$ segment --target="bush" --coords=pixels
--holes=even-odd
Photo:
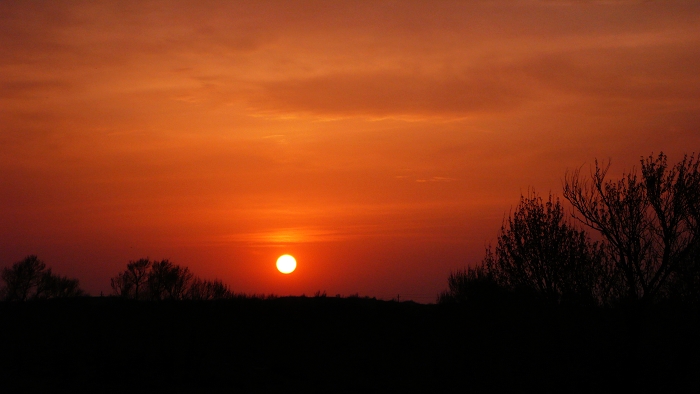
[[[534,194],[530,197],[521,196],[521,200],[514,213],[504,221],[498,238],[498,242],[494,252],[489,246],[483,264],[483,270],[500,286],[512,290],[531,292],[548,301],[555,303],[568,302],[588,304],[607,301],[609,285],[603,274],[609,269],[600,244],[591,241],[586,232],[573,227],[565,218],[564,209],[558,200],[550,195],[547,201]]]

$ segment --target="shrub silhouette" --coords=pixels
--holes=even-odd
[[[79,288],[79,280],[53,274],[50,268],[46,269],[46,264],[35,255],[31,255],[9,267],[4,268],[0,276],[5,285],[2,291],[2,299],[9,301],[24,301],[32,299],[42,299],[72,297],[84,295],[84,291]]]
[[[499,301],[506,295],[506,290],[496,282],[493,276],[482,264],[478,266],[466,268],[460,271],[450,273],[448,280],[448,289],[439,294],[437,302],[441,304],[483,302],[491,303]]]
[[[232,298],[234,295],[227,285],[225,285],[222,281],[218,280],[211,281],[209,280],[203,280],[199,278],[194,278],[191,283],[187,293],[186,298],[194,300],[203,300],[226,299]]]
[[[497,284],[507,289],[530,291],[551,302],[558,303],[563,301],[589,304],[602,302],[606,296],[605,284],[601,282],[607,264],[602,258],[599,244],[591,241],[585,231],[578,230],[565,220],[563,207],[558,199],[553,199],[551,193],[547,201],[533,193],[531,197],[522,197],[514,213],[505,220],[502,226],[495,251],[488,247],[483,263],[486,272],[493,277]]]

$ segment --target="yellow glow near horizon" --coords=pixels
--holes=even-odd
[[[276,264],[277,268],[281,273],[285,274],[289,274],[293,272],[296,268],[296,261],[294,257],[290,255],[287,254],[280,256],[277,260]]]

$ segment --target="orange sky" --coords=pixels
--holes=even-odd
[[[89,293],[109,292],[109,278],[140,257],[167,258],[207,278],[221,278],[239,292],[287,294],[355,294],[431,302],[445,286],[449,271],[480,262],[486,245],[495,240],[502,218],[528,189],[559,193],[565,170],[591,164],[594,158],[614,160],[613,175],[638,164],[639,157],[664,150],[672,161],[700,148],[700,2],[690,1],[348,1],[344,2],[114,1],[0,2],[0,267],[35,253],[58,273],[78,278]],[[275,271],[275,258],[286,252],[298,257],[297,272],[285,277]]]

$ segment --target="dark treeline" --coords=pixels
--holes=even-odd
[[[623,305],[643,308],[661,302],[672,302],[697,305],[700,300],[700,162],[693,154],[671,167],[663,153],[655,158],[651,156],[641,161],[641,176],[632,171],[616,181],[606,179],[609,166],[600,166],[597,161],[589,179],[577,171],[567,174],[564,184],[564,197],[574,209],[570,218],[559,200],[551,196],[546,200],[534,194],[523,197],[513,213],[504,220],[495,249],[488,247],[482,264],[449,275],[448,288],[437,300],[442,303],[502,300],[510,296],[528,297],[555,304],[583,305],[613,307]],[[576,223],[583,224],[585,229],[579,228]]]
[[[128,299],[161,301],[166,300],[212,300],[233,298],[234,294],[229,287],[220,280],[207,280],[197,277],[186,267],[182,267],[167,260],[155,261],[146,258],[128,262],[126,269],[110,280],[113,295]],[[47,268],[46,264],[35,255],[30,255],[9,267],[4,268],[0,274],[0,299],[6,301],[24,301],[45,299],[78,297],[88,295],[79,287],[79,280],[54,274],[51,268]]]
[[[121,297],[139,300],[211,300],[232,298],[234,294],[225,283],[219,280],[204,280],[193,275],[188,268],[176,265],[167,260],[155,261],[146,258],[129,262],[125,271],[121,272],[111,279],[111,286],[114,294]]]
[[[606,180],[607,167],[596,166],[589,179],[574,170],[564,180],[564,197],[574,209],[570,213],[556,197],[525,196],[504,221],[495,246],[487,248],[484,260],[478,266],[450,274],[447,289],[433,306],[356,297],[327,297],[320,292],[314,297],[246,297],[234,294],[223,282],[199,279],[188,269],[164,260],[133,260],[111,279],[112,297],[83,297],[77,280],[55,275],[33,255],[2,271],[3,299],[0,306],[0,392],[126,392],[205,392],[220,391],[260,393],[291,392],[461,392],[618,393],[695,392],[700,385],[700,340],[699,250],[700,174],[698,160],[693,155],[670,167],[664,155],[643,159],[640,176],[633,172],[616,181]]]

